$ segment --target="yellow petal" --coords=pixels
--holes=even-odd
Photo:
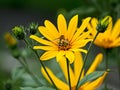
[[[94,19],[91,19],[91,27],[93,28],[92,32],[93,31],[97,33],[96,26],[97,28],[98,20],[96,18],[92,18]]]
[[[110,34],[112,30],[113,22],[112,21],[112,17],[109,16],[109,23],[107,28],[105,32],[108,32]]]
[[[91,39],[85,39],[83,40],[79,40],[73,43],[71,48],[78,48],[83,47],[89,42],[93,40]]]
[[[90,33],[88,38],[94,38],[95,34],[96,36],[97,30],[92,27],[91,24],[88,24],[87,28],[89,32],[90,31],[92,32]]]
[[[70,50],[75,52],[79,51],[84,53],[87,54],[87,50],[81,49],[70,49]]]
[[[66,79],[68,82],[68,77],[67,64],[65,56],[62,60],[58,60],[60,61],[58,62],[61,68]],[[70,78],[71,84],[72,87],[76,85],[75,81],[75,77],[72,69],[69,65]]]
[[[77,36],[78,38],[79,36],[85,29],[89,23],[89,22],[91,18],[89,17],[85,19],[84,19],[81,25],[78,29],[71,41],[72,43],[75,39],[76,41]]]
[[[120,33],[120,19],[118,19],[113,28],[111,37],[113,38],[114,41],[119,35]]]
[[[57,62],[58,62],[63,59],[64,61],[65,56],[64,58],[65,52],[66,51],[62,51],[62,50],[58,52],[56,56],[56,58]]]
[[[97,67],[101,62],[103,59],[103,54],[101,53],[97,55],[94,61],[88,70],[86,74],[87,75],[95,71]]]
[[[73,42],[77,42],[81,40],[85,40],[92,41],[92,39],[87,39],[90,34],[90,31],[83,33],[81,36],[76,39],[77,40]]]
[[[88,31],[90,31],[91,32],[90,37],[90,38],[94,38],[94,36],[95,36],[97,32],[96,28],[98,23],[98,20],[96,18],[92,18],[90,23],[89,23],[87,27]]]
[[[91,24],[90,22],[87,26],[87,29],[91,31],[92,34],[93,31],[93,26],[92,28]]]
[[[91,26],[95,29],[93,30],[97,31],[95,30],[98,23],[98,20],[96,18],[92,18],[91,21]]]
[[[56,28],[50,21],[46,20],[45,19],[45,24],[46,28],[53,37],[56,38],[60,37],[59,33]]]
[[[59,60],[58,64],[59,62],[60,68],[61,68],[66,79],[68,82],[68,80],[67,67],[66,58],[65,57],[63,58],[60,60]]]
[[[67,28],[67,24],[65,19],[63,15],[61,13],[58,17],[57,21],[58,29],[60,33],[60,35],[64,35],[66,37]]]
[[[46,37],[47,39],[52,41],[56,39],[56,37],[53,36],[54,35],[54,32],[51,33],[49,32],[50,30],[46,28],[44,26],[39,26],[38,30],[39,29],[40,32],[43,36]],[[58,37],[57,38],[58,38]]]
[[[54,57],[55,57],[58,52],[59,51],[48,51],[44,53],[40,58],[40,60],[48,60]]]
[[[113,37],[108,37],[111,36],[112,32],[112,17],[109,17],[109,23],[107,28],[103,34],[103,37],[107,39],[108,38],[112,38],[113,40]]]
[[[87,32],[83,32],[79,37],[78,36],[74,42],[80,40],[88,38],[89,34],[90,36],[91,31],[89,29]]]
[[[78,20],[78,15],[75,15],[70,21],[68,27],[68,29],[67,34],[69,42],[72,38],[77,28]]]
[[[33,49],[37,49],[48,50],[58,50],[58,48],[57,47],[45,46],[34,46]]]
[[[70,62],[70,64],[73,63],[73,62],[75,58],[74,53],[71,51],[66,51],[66,55],[65,55],[68,59]]]
[[[48,73],[52,79],[56,86],[59,90],[69,90],[69,86],[62,81],[53,74],[51,70],[46,67],[46,69]],[[51,82],[43,68],[41,68],[41,71],[44,77],[51,83]]]
[[[33,39],[42,44],[49,45],[53,46],[53,43],[49,41],[45,40],[34,35],[30,35],[30,38]]]
[[[85,90],[95,90],[103,83],[104,79],[106,76],[108,72],[105,72],[104,75],[103,75],[97,79],[88,84],[84,85],[85,86],[80,88],[83,88]]]
[[[103,34],[105,33],[99,33],[94,42],[96,45],[100,46],[104,46],[105,45],[102,45],[106,43],[103,43],[103,41],[105,37],[103,37]]]
[[[74,66],[74,70],[76,85],[78,80],[82,67],[83,67],[83,61],[81,53],[77,52],[75,52],[75,57]],[[83,77],[83,73],[81,77],[82,79]]]
[[[118,37],[113,43],[112,42],[110,46],[112,47],[116,47],[120,46],[120,37]]]

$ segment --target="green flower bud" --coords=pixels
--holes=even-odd
[[[103,33],[106,29],[108,26],[110,22],[110,16],[107,16],[103,18],[104,19],[99,20],[98,24],[96,28],[98,31],[98,32],[102,32]]]
[[[30,33],[32,34],[36,34],[38,28],[38,24],[36,23],[31,23],[29,27]]]
[[[13,33],[18,40],[23,40],[25,37],[24,27],[20,26],[16,26],[12,29]]]

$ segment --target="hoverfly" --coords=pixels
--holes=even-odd
[[[61,35],[59,39],[58,46],[60,46],[67,47],[65,46],[69,45],[68,39],[67,41],[64,36],[65,35]]]
[[[58,38],[54,40],[57,40],[58,49],[61,50],[68,50],[70,48],[70,44],[68,40],[66,39],[65,39],[64,35],[62,35]]]

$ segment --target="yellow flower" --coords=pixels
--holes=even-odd
[[[120,19],[118,19],[113,28],[112,23],[112,18],[110,17],[108,26],[104,33],[99,33],[94,43],[99,46],[105,48],[111,48],[115,47],[120,46]],[[93,32],[90,34],[90,38],[94,38],[94,36],[95,36],[97,32],[96,28],[98,23],[98,20],[95,18],[93,18],[87,28]]]
[[[6,42],[9,47],[14,48],[17,44],[17,42],[15,38],[8,32],[6,34],[5,32],[4,38]]]
[[[44,26],[39,26],[39,28],[38,28],[40,33],[44,36],[44,39],[34,35],[31,35],[30,38],[35,40],[40,43],[44,45],[42,46],[34,46],[33,49],[39,49],[46,50],[46,51],[40,58],[40,60],[48,60],[54,57],[58,58],[57,59],[57,61],[62,60],[62,58],[67,57],[71,64],[73,62],[75,57],[74,52],[79,51],[86,53],[87,53],[87,51],[81,48],[84,47],[90,40],[91,42],[91,39],[87,39],[87,37],[90,32],[91,31],[85,32],[85,30],[91,18],[89,17],[83,20],[83,21],[80,27],[78,28],[77,29],[78,21],[78,15],[76,15],[73,17],[71,19],[67,27],[67,23],[63,15],[61,14],[60,14],[57,19],[57,29],[50,21],[46,20],[45,20],[44,24],[46,25]]]
[[[76,53],[75,56],[76,54],[75,58],[74,63],[73,62],[74,65],[73,70],[70,65],[70,78],[72,90],[75,90],[77,83],[77,82],[79,78],[80,73],[83,65],[82,55],[78,52],[74,52]],[[105,72],[102,76],[93,81],[89,82],[87,82],[80,87],[79,88],[78,90],[94,90],[99,87],[102,83],[104,79],[107,74],[107,72]],[[46,67],[47,70],[49,74],[54,82],[56,86],[59,90],[69,90],[69,85],[63,81],[56,77],[50,69]],[[97,55],[94,61],[86,73],[84,73],[84,70],[81,77],[81,80],[84,76],[89,74],[95,71],[97,67],[101,62],[103,57],[103,56],[101,53]],[[67,69],[66,60],[60,60],[62,61],[58,62],[62,70],[67,81],[68,83],[68,76]],[[44,77],[51,83],[51,82],[43,68],[41,68],[41,71]]]

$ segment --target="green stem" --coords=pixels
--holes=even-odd
[[[117,48],[116,54],[117,60],[118,69],[119,81],[120,79],[120,53],[119,52],[120,48]]]
[[[45,67],[45,66],[41,60],[39,60],[44,70],[52,83],[56,89],[57,89],[57,88],[54,82],[47,71]],[[38,58],[39,58],[39,57],[38,53],[34,50],[32,49]]]
[[[119,55],[115,57],[119,57],[117,59],[118,70],[119,79],[120,81],[120,55]],[[119,49],[118,48],[118,50],[119,50]],[[116,53],[116,55],[117,55],[117,54]]]
[[[21,56],[21,57],[23,60],[25,65],[28,67],[27,61],[26,61],[25,57]]]
[[[118,60],[117,59],[118,64],[117,62],[118,66],[118,69],[119,79],[120,81],[120,61]]]
[[[105,53],[106,53],[105,65],[105,68],[107,72],[108,66],[108,50],[107,48]]]
[[[99,33],[98,31],[94,38],[92,42],[90,44],[88,48],[88,52],[85,57],[83,61],[84,62],[80,73],[76,87],[77,89],[78,90],[79,87],[78,86],[81,76],[85,66],[87,59],[89,53],[93,43],[94,43],[94,42],[96,38]]]
[[[105,68],[107,72],[108,66],[108,49],[106,49],[105,52],[106,56],[105,63]],[[104,85],[105,90],[108,90],[107,81],[107,80],[108,79],[106,75],[105,82],[105,87]]]
[[[71,90],[71,82],[70,78],[69,65],[69,61],[66,57],[67,63],[67,67],[68,77],[68,81],[70,90]]]
[[[41,60],[38,61],[41,63],[41,64],[45,72],[49,78],[55,88],[57,89],[57,88],[54,82],[50,76],[48,72],[45,67],[45,66]],[[35,53],[38,59],[39,59],[39,57],[38,53],[34,50],[33,49],[31,46],[29,48]],[[26,39],[24,39],[25,43],[29,46],[30,45]]]

